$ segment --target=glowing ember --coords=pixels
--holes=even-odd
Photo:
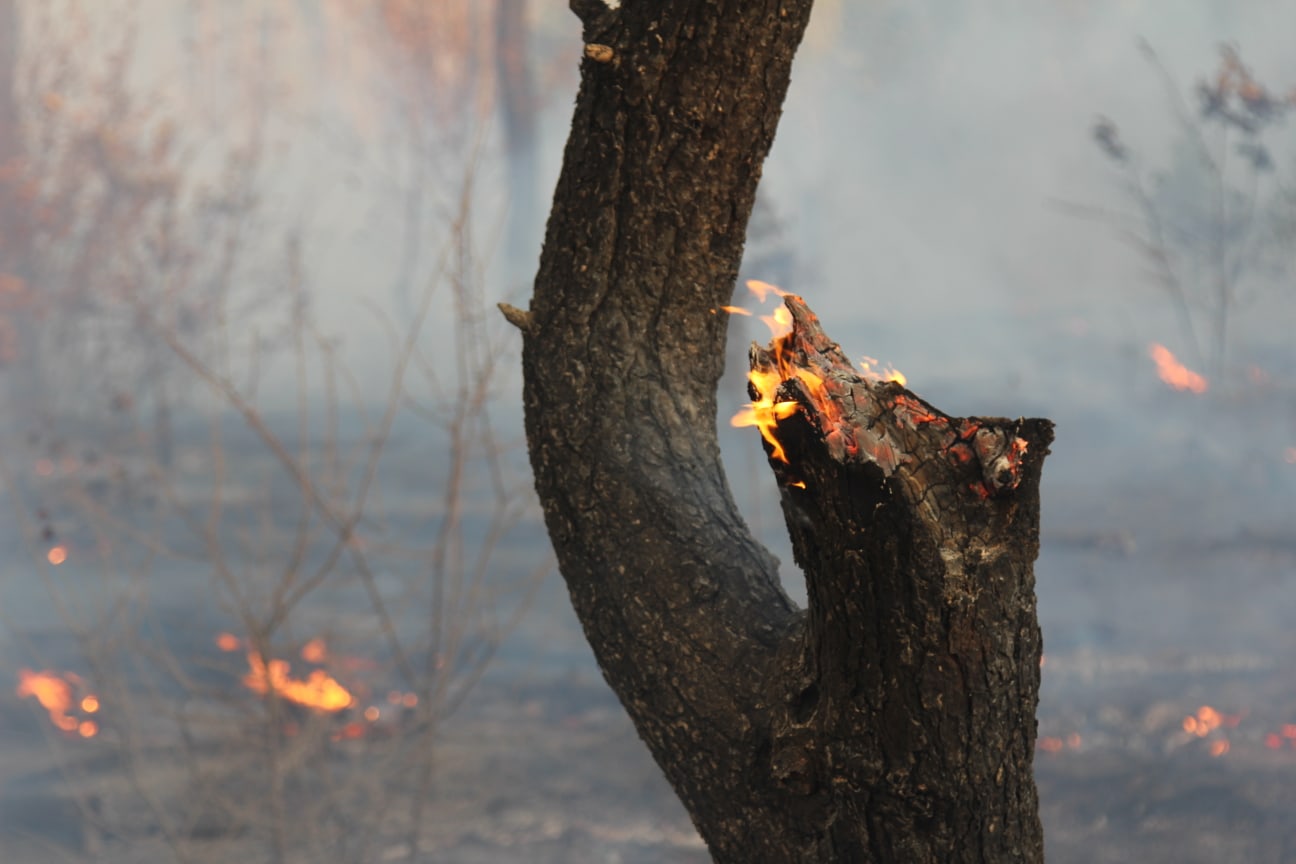
[[[365,736],[365,728],[364,724],[357,722],[349,722],[340,730],[331,736],[332,740],[337,741],[357,739]]]
[[[1064,737],[1047,736],[1041,737],[1037,740],[1037,748],[1047,753],[1058,753],[1064,750],[1077,750],[1081,748],[1083,741],[1081,735],[1075,731]]]
[[[240,650],[242,642],[237,636],[227,632],[221,632],[216,638],[216,644],[221,651],[228,652],[234,652]]]
[[[752,316],[752,312],[744,308],[736,306],[721,306],[720,309],[731,314],[735,314],[748,317]]]
[[[47,559],[51,565],[58,566],[66,562],[68,555],[68,551],[66,546],[56,545],[49,550],[47,554]]]
[[[267,664],[257,652],[248,652],[247,658],[251,670],[243,679],[243,683],[251,690],[264,695],[273,691],[285,699],[310,708],[331,713],[347,708],[353,701],[351,694],[338,682],[321,669],[313,670],[305,680],[291,678],[289,662],[273,658]]]
[[[1189,715],[1184,718],[1182,725],[1185,732],[1201,737],[1205,737],[1220,726],[1223,719],[1221,714],[1215,709],[1210,706],[1201,706],[1195,715]]]
[[[311,663],[320,664],[324,663],[327,658],[327,650],[325,641],[318,637],[306,643],[302,648],[300,654],[303,660]]]
[[[1208,390],[1208,380],[1180,363],[1169,349],[1158,343],[1150,343],[1149,354],[1155,363],[1161,380],[1176,390],[1186,391],[1201,394]]]
[[[49,715],[51,722],[58,728],[66,732],[76,732],[86,738],[92,737],[98,733],[98,724],[91,720],[74,717],[71,713],[78,705],[83,712],[90,714],[96,713],[100,708],[99,698],[90,693],[77,700],[75,690],[83,690],[84,682],[80,677],[68,672],[62,676],[50,670],[37,672],[27,669],[20,669],[16,695],[21,698],[34,697]]]

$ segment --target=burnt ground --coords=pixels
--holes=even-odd
[[[1057,471],[1046,472],[1044,548],[1036,573],[1046,648],[1036,765],[1050,863],[1277,864],[1296,858],[1296,638],[1287,623],[1296,619],[1296,465],[1249,456],[1238,463],[1203,458],[1201,443],[1108,465],[1098,477],[1080,457],[1070,462],[1063,436]],[[448,862],[452,864],[591,861],[639,864],[707,861],[699,839],[596,669],[556,578],[551,576],[471,697],[441,728],[434,780],[418,838],[381,837],[364,860]],[[41,712],[7,688],[0,692],[0,860],[22,864],[60,860],[122,862],[174,860],[174,847],[147,813],[116,804],[134,794],[128,775],[152,783],[163,802],[191,794],[162,731],[136,748],[133,774],[110,734],[88,741],[53,733]],[[185,854],[197,861],[271,861],[266,839],[235,813],[203,813],[182,825]],[[232,662],[215,684],[237,690],[238,658],[221,659],[209,646],[220,615],[181,597],[162,614],[162,631],[192,640],[196,667]],[[0,652],[6,674],[31,661],[32,644],[75,669],[77,649],[57,628],[18,617],[10,606]],[[368,770],[351,743],[320,744],[340,785]],[[231,770],[234,796],[255,799],[258,789]],[[203,763],[229,762],[240,746],[236,740]],[[286,860],[313,860],[290,845]],[[1087,454],[1105,446],[1098,440],[1084,443]],[[296,790],[309,801],[317,790]]]

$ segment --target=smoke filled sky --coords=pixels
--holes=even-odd
[[[1203,368],[1154,272],[1104,214],[1138,215],[1122,175],[1093,141],[1094,121],[1109,117],[1149,187],[1183,161],[1188,139],[1179,117],[1197,112],[1196,85],[1218,73],[1222,45],[1233,46],[1256,79],[1281,97],[1296,86],[1296,65],[1285,35],[1296,31],[1296,7],[1289,3],[1104,1],[1043,3],[821,2],[797,62],[783,121],[766,169],[746,273],[804,295],[849,354],[895,364],[916,391],[951,413],[1049,416],[1062,425],[1049,482],[1126,476],[1129,464],[1195,445],[1175,411],[1130,412],[1127,406],[1166,397],[1147,350],[1152,341]],[[249,303],[283,293],[286,249],[299,249],[303,288],[321,332],[337,337],[338,355],[360,382],[386,381],[394,361],[392,333],[413,319],[423,288],[440,280],[459,227],[467,231],[468,267],[490,298],[525,304],[570,117],[580,51],[578,22],[559,4],[529,4],[528,74],[538,112],[532,162],[508,162],[490,16],[439,5],[145,0],[139,3],[69,4],[67,15],[29,2],[22,43],[32,68],[46,68],[70,46],[77,65],[96,71],[126,45],[133,116],[108,117],[92,71],[64,95],[65,114],[139,130],[169,124],[182,144],[173,166],[191,195],[227,186],[230,154],[253,159],[257,223],[246,231],[235,288]],[[1287,335],[1296,319],[1288,266],[1254,272],[1247,299],[1229,310],[1227,355],[1215,393],[1262,374],[1282,383],[1296,376]],[[235,377],[256,375],[262,409],[291,408],[299,378],[286,353],[265,352],[246,364],[235,344]],[[1276,169],[1256,182],[1257,221],[1285,213],[1275,195],[1296,168],[1296,135],[1287,121],[1265,132]],[[1296,430],[1282,413],[1259,416],[1228,449],[1278,469]],[[773,495],[752,437],[725,435],[733,484],[741,501]],[[438,299],[426,326],[425,356],[448,363],[453,322]],[[1207,130],[1206,149],[1228,166],[1228,183],[1248,191],[1233,138]],[[745,400],[741,368],[730,368],[719,397],[721,425]],[[746,343],[765,334],[752,319],[736,318],[729,366],[740,367]],[[516,429],[520,413],[516,370],[498,400],[501,419]],[[1191,191],[1206,175],[1191,160],[1166,188]],[[1190,288],[1206,290],[1208,274],[1188,260],[1180,270]],[[234,335],[274,330],[275,322],[250,319]],[[773,507],[760,515],[770,537],[782,536]],[[369,386],[360,398],[384,399],[383,387]],[[1210,308],[1198,308],[1199,330],[1211,324]],[[1240,431],[1202,432],[1216,442]]]
[[[782,225],[779,241],[796,260],[794,291],[808,296],[845,344],[895,362],[915,380],[986,378],[992,389],[1009,379],[1040,400],[1054,388],[1055,365],[1019,339],[1036,333],[1059,338],[1081,328],[1097,354],[1150,339],[1172,341],[1167,306],[1112,230],[1063,211],[1058,202],[1124,209],[1117,177],[1093,144],[1089,131],[1097,115],[1109,116],[1151,169],[1165,165],[1179,130],[1161,73],[1138,49],[1145,40],[1190,106],[1194,83],[1215,73],[1221,43],[1236,45],[1258,79],[1282,93],[1296,82],[1296,66],[1283,34],[1296,31],[1296,7],[1284,3],[1110,2],[960,4],[943,2],[821,3],[802,53],[762,192]],[[217,171],[221,154],[259,132],[268,165],[262,190],[273,212],[301,229],[322,324],[350,335],[356,363],[368,362],[375,331],[363,328],[358,302],[388,304],[401,255],[402,193],[419,182],[447,191],[426,196],[432,211],[445,211],[465,170],[478,172],[474,217],[497,293],[517,296],[524,288],[501,284],[504,272],[529,273],[536,261],[546,198],[555,178],[576,80],[578,22],[557,4],[531,4],[532,66],[542,111],[534,211],[525,215],[531,233],[504,235],[507,208],[523,199],[502,166],[489,59],[438,54],[432,79],[410,85],[411,59],[393,47],[392,32],[356,4],[329,3],[109,3],[88,14],[104,34],[134,26],[139,50],[132,81],[142,97],[173,113],[192,143],[194,173]],[[411,97],[434,103],[421,166],[404,146]],[[444,213],[428,212],[420,245],[424,273],[445,227]],[[1280,335],[1273,311],[1239,319],[1257,339]],[[1291,168],[1291,129],[1279,129],[1288,146],[1275,148],[1280,172]]]
[[[242,542],[278,519],[295,520],[304,487],[253,427],[274,428],[348,520],[326,559],[372,538],[375,582],[409,633],[434,625],[410,599],[484,545],[482,583],[536,571],[537,599],[515,630],[491,622],[486,640],[509,635],[490,672],[561,700],[574,670],[604,687],[547,553],[522,444],[519,342],[493,303],[526,306],[579,81],[580,25],[561,0],[527,2],[524,80],[535,108],[533,137],[505,111],[494,16],[512,0],[16,0],[22,15],[17,93],[26,142],[63,220],[20,267],[6,260],[17,196],[0,197],[0,278],[22,271],[32,298],[0,281],[0,465],[15,517],[0,526],[10,545],[0,567],[0,675],[48,666],[88,671],[74,638],[58,593],[98,628],[118,577],[132,592],[146,581],[167,632],[129,632],[211,664],[215,633],[251,626],[210,571],[243,579],[257,591],[295,574],[303,549]],[[1058,437],[1044,470],[1038,601],[1049,661],[1041,713],[1057,737],[1082,728],[1060,709],[1062,690],[1118,686],[1086,672],[1090,652],[1161,659],[1246,651],[1247,668],[1289,670],[1296,655],[1296,540],[1296,194],[1296,2],[1222,0],[818,0],[757,201],[743,274],[803,295],[846,354],[900,369],[913,391],[950,415],[1051,417]],[[758,538],[780,556],[789,592],[805,597],[758,433],[727,424],[746,399],[746,344],[769,336],[757,318],[734,316],[717,420],[731,488]],[[1282,107],[1260,137],[1272,169],[1249,170],[1255,140],[1215,123],[1196,138],[1200,83],[1218,80],[1224,45]],[[328,568],[302,600],[280,645],[339,621],[366,658],[386,650],[351,572]],[[1129,241],[1149,228],[1130,178],[1154,205],[1186,304],[1175,305],[1163,272]],[[499,373],[452,454],[445,420],[467,381],[497,362]],[[517,533],[500,543],[484,515],[499,485],[518,490]],[[431,305],[402,389],[390,387],[402,345],[430,290]],[[386,546],[438,544],[445,524],[457,531],[449,555],[389,555]],[[1161,692],[1173,721],[1215,696]],[[1215,281],[1226,268],[1239,290],[1225,315],[1214,306]],[[1296,723],[1281,694],[1234,708],[1267,707],[1275,723]],[[207,485],[226,512],[197,544],[187,531],[208,525]],[[1130,724],[1153,727],[1150,762],[1173,740],[1131,708]],[[1101,117],[1124,149],[1118,162],[1094,138]],[[398,407],[390,440],[372,447],[386,406]],[[151,259],[167,229],[182,253]],[[506,470],[477,470],[498,442]],[[249,674],[238,651],[221,649],[236,678]],[[167,495],[195,506],[186,526]],[[453,301],[456,283],[485,311]],[[740,283],[733,302],[756,306]],[[1134,740],[1116,723],[1108,741]],[[445,479],[467,464],[459,490]]]

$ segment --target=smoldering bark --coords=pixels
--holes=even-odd
[[[780,116],[794,53],[809,18],[810,0],[624,3],[614,11],[598,0],[573,0],[587,44],[575,114],[529,311],[504,309],[523,334],[526,430],[538,494],[572,601],[604,673],[719,862],[1040,861],[1042,844],[1030,768],[1039,654],[1031,569],[1036,539],[1039,462],[1049,440],[1047,422],[984,425],[1028,442],[1009,487],[959,490],[941,471],[960,478],[971,466],[949,462],[958,425],[907,431],[890,474],[831,439],[810,407],[785,422],[802,489],[785,490],[785,507],[798,556],[810,581],[810,610],[797,610],[779,586],[776,560],[752,538],[735,506],[723,473],[715,432],[716,388],[724,358],[725,319],[760,172]]]
[[[787,460],[772,459],[796,558],[805,573],[809,603],[799,651],[787,668],[799,685],[780,681],[771,699],[781,699],[772,724],[774,762],[809,801],[826,794],[835,826],[825,834],[823,861],[1024,862],[1042,859],[1042,839],[1032,767],[1041,650],[1032,565],[1038,553],[1039,477],[1053,430],[1049,421],[949,417],[900,385],[861,376],[799,298],[789,297],[794,330],[769,350],[753,347],[752,365],[762,369],[778,362],[795,374],[780,387],[778,399],[796,400],[800,408],[774,431]]]

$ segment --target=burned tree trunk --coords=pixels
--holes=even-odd
[[[801,302],[787,298],[793,331],[752,355],[772,465],[782,481],[785,513],[809,587],[809,610],[797,610],[780,587],[775,559],[747,532],[724,479],[715,432],[716,387],[723,365],[726,315],[760,171],[777,124],[794,54],[809,16],[810,0],[693,3],[573,0],[587,43],[580,91],[530,309],[503,308],[523,333],[526,427],[538,494],[571,598],[603,671],[719,862],[1038,862],[1043,856],[1032,767],[1040,650],[1031,569],[1037,546],[1039,471],[1052,433],[1047,421],[962,420],[945,416],[903,388],[857,376]]]

